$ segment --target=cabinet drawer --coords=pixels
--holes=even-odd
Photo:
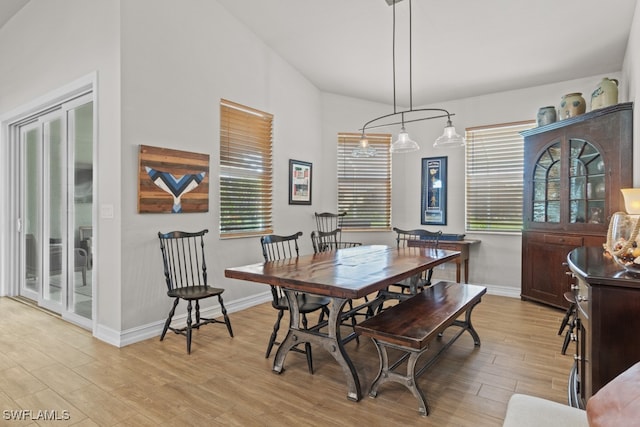
[[[578,247],[583,245],[583,236],[572,236],[549,234],[544,234],[544,242],[548,244],[561,245],[565,245],[574,246]]]
[[[586,283],[582,280],[578,280],[577,289],[574,291],[579,312],[579,316],[583,322],[587,322],[591,316],[591,305],[590,301],[591,295],[591,287]]]

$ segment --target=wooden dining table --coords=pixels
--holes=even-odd
[[[287,335],[278,348],[274,361],[273,372],[282,373],[285,357],[290,350],[301,343],[307,342],[321,346],[331,354],[341,367],[346,378],[348,390],[347,397],[351,400],[357,401],[362,397],[361,387],[357,372],[344,346],[344,342],[340,329],[344,316],[343,310],[348,301],[362,298],[408,278],[417,278],[421,272],[452,260],[459,256],[459,252],[439,249],[413,247],[399,248],[382,245],[369,245],[336,250],[281,260],[265,262],[225,269],[225,277],[283,287],[288,296],[290,315],[290,323]],[[295,294],[301,291],[327,297],[331,300],[327,322],[320,327],[305,329],[301,327],[299,311]]]

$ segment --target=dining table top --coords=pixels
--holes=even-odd
[[[399,248],[383,245],[365,245],[280,260],[259,263],[225,269],[225,277],[267,284],[332,297],[352,299],[361,298],[402,280],[416,275],[423,271],[452,260],[459,256],[461,252],[455,251],[429,248],[411,247]]]

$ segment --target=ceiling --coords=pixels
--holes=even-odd
[[[413,104],[417,106],[607,73],[621,70],[636,0],[518,0],[412,0],[412,65]],[[272,48],[323,91],[389,104],[393,102],[392,28],[393,8],[384,0],[217,0],[232,14],[245,24]],[[396,81],[398,105],[409,106],[408,15],[409,0],[403,0],[396,5],[397,38],[396,49]]]
[[[412,0],[412,79],[409,73],[408,36],[409,0],[402,0],[396,6],[396,98],[399,106],[409,106],[409,81],[413,88],[413,105],[417,106],[602,74],[620,70],[637,0],[537,0],[533,1],[495,0]],[[384,0],[218,0],[226,9],[322,91],[388,104],[393,103],[392,7]],[[0,0],[0,26],[4,25],[29,0]]]

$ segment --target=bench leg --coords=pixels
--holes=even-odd
[[[406,375],[402,375],[393,371],[400,361],[390,367],[387,350],[387,346],[383,342],[373,339],[379,355],[380,363],[380,368],[377,376],[373,382],[369,393],[370,397],[376,398],[379,386],[387,382],[395,382],[403,385],[408,388],[417,400],[419,406],[418,410],[421,416],[427,416],[429,412],[428,404],[426,398],[417,383],[417,377],[415,367],[419,358],[428,348],[418,351],[408,351],[401,360],[405,359],[408,353],[407,370]]]

